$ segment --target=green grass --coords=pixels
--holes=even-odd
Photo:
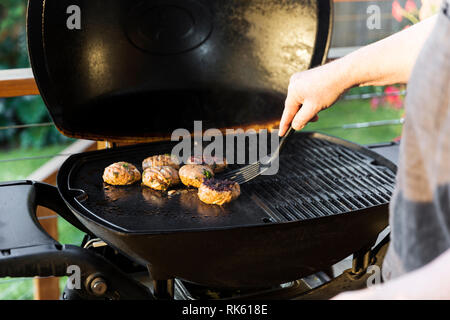
[[[52,158],[50,157],[59,153],[69,145],[55,145],[41,148],[18,149],[8,150],[0,150],[0,181],[7,181],[24,179]],[[7,161],[11,159],[19,159],[28,158],[31,157],[46,157],[42,158],[29,160],[25,160]]]
[[[81,243],[83,239],[84,233],[83,233],[63,219],[59,217],[58,222],[58,230],[59,236],[58,241],[63,244],[72,244],[77,245],[81,244]]]
[[[6,278],[4,279],[0,279],[0,300],[29,300],[33,299],[33,281],[30,279],[16,279]]]
[[[319,113],[320,118],[318,122],[308,124],[305,129],[309,131],[317,131],[325,133],[361,144],[370,144],[391,141],[401,135],[402,125],[392,125],[386,126],[351,129],[346,129],[334,128],[346,124],[397,119],[401,118],[404,112],[404,109],[398,110],[387,107],[380,107],[373,111],[370,106],[370,102],[366,100],[355,100],[351,101],[339,101],[332,107]]]

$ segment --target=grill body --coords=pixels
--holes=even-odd
[[[200,231],[151,234],[126,234],[112,231],[103,225],[97,223],[78,213],[74,214],[95,234],[136,261],[148,265],[153,280],[163,280],[178,278],[208,286],[219,287],[258,287],[283,283],[301,278],[327,268],[363,247],[369,247],[375,243],[378,235],[387,225],[387,208],[370,208],[362,212],[356,211],[343,216],[329,216],[315,221],[309,220],[280,224],[233,228],[228,230],[204,230]]]
[[[120,0],[107,2],[99,0],[29,0],[27,20],[28,44],[31,65],[42,96],[58,129],[66,136],[116,142],[142,142],[167,139],[174,129],[185,128],[192,132],[193,120],[203,119],[203,131],[212,128],[270,128],[276,126],[284,104],[285,92],[291,74],[320,64],[325,61],[331,36],[332,2],[301,0],[274,1],[185,0]],[[207,285],[233,287],[271,285],[296,279],[324,268],[364,247],[370,246],[387,223],[387,207],[394,180],[395,165],[358,145],[316,134],[298,134],[282,154],[279,175],[271,177],[263,177],[243,186],[241,198],[221,208],[201,204],[193,192],[187,192],[170,199],[139,186],[106,189],[101,180],[102,169],[113,162],[126,161],[139,165],[145,157],[170,151],[173,144],[166,142],[71,156],[63,165],[58,176],[59,192],[70,210],[91,232],[134,260],[149,267],[154,279],[161,280],[177,277]],[[78,5],[83,13],[81,30],[67,29],[67,7]]]
[[[174,198],[160,197],[138,186],[115,190],[104,189],[100,174],[106,163],[115,161],[116,157],[138,164],[137,160],[171,147],[170,143],[143,145],[88,153],[70,157],[63,166],[58,177],[58,187],[66,203],[82,223],[93,233],[135,260],[148,266],[154,279],[161,280],[176,277],[207,285],[222,287],[254,287],[281,283],[297,279],[323,269],[359,250],[373,245],[378,235],[388,224],[388,204],[394,183],[395,165],[369,150],[348,142],[315,133],[303,133],[295,135],[280,157],[280,172],[275,176],[267,176],[242,186],[242,197],[222,208],[202,204],[191,191],[181,193]]]

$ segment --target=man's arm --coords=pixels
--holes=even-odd
[[[291,123],[294,129],[300,130],[310,121],[314,119],[318,112],[329,107],[348,89],[355,86],[378,85],[384,85],[396,83],[407,83],[418,55],[426,39],[430,33],[436,21],[436,15],[409,28],[377,42],[362,48],[342,58],[322,66],[292,75],[284,110],[280,125],[280,136],[284,135]]]
[[[429,299],[442,300],[450,299],[450,248],[435,260],[423,267],[415,271],[381,285],[374,286],[367,289],[340,294],[333,299],[337,300],[353,300],[406,299],[416,300],[417,299]]]

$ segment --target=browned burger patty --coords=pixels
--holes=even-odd
[[[203,182],[199,188],[198,193],[199,199],[205,203],[210,204],[222,205],[230,202],[238,198],[241,192],[239,184],[235,182],[227,180],[209,179]]]
[[[158,167],[169,166],[174,168],[178,170],[180,168],[179,161],[176,157],[169,154],[165,154],[163,155],[158,155],[149,157],[144,160],[143,161],[142,165],[143,169],[144,170],[150,167]]]
[[[202,183],[206,179],[212,178],[214,175],[213,171],[210,167],[205,165],[201,165],[187,164],[182,167],[179,171],[179,175],[182,183],[187,186],[192,186],[198,188]]]
[[[186,162],[187,164],[208,165],[212,169],[214,173],[219,173],[225,170],[228,166],[227,162],[225,158],[222,159],[217,157],[199,157],[191,156]]]
[[[103,175],[103,181],[111,185],[129,185],[133,184],[141,179],[141,175],[138,169],[133,165],[129,163],[125,162],[117,162],[105,168]]]
[[[172,167],[168,166],[158,166],[154,167],[150,167],[144,170],[142,177],[143,184],[153,189],[163,191],[167,190],[170,187],[179,183],[180,181],[178,171]]]

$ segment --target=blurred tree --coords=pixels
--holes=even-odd
[[[0,4],[0,69],[11,68],[23,68],[29,66],[26,48],[26,33],[25,28],[26,6],[27,0],[2,0]]]
[[[26,37],[26,14],[27,0],[0,0],[0,69],[25,68],[29,67]],[[0,127],[22,124],[31,124],[47,122],[51,121],[42,99],[38,96],[7,99],[0,99]],[[49,144],[62,143],[67,142],[69,139],[60,134],[54,127],[34,127],[23,129],[12,129],[0,130],[0,145],[5,146],[10,146],[19,145],[22,147],[41,147]]]

